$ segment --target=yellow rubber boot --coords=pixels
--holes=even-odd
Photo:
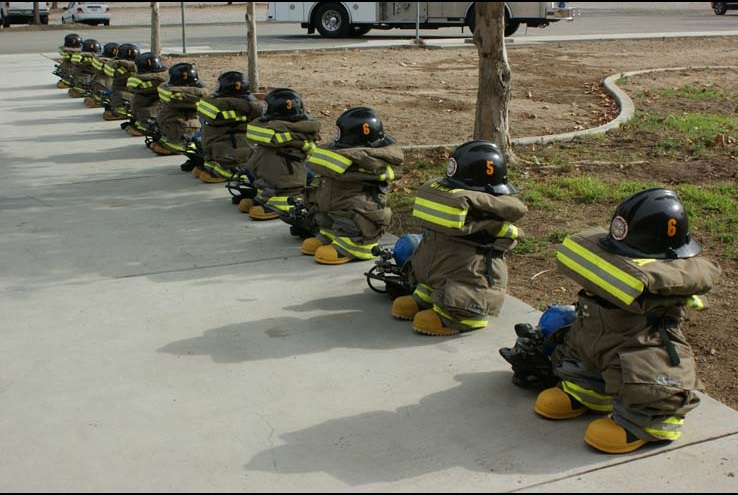
[[[239,210],[243,213],[249,213],[250,209],[254,207],[255,205],[253,199],[247,198],[243,198],[239,203]]]
[[[558,387],[553,387],[539,392],[534,408],[535,412],[546,418],[558,420],[575,418],[580,416],[587,412],[588,408],[584,406]]]
[[[169,149],[155,142],[152,142],[149,146],[149,147],[152,151],[158,155],[163,156],[165,156],[174,155],[175,153]],[[126,129],[130,129],[130,126],[129,128]]]
[[[220,183],[225,182],[225,179],[213,174],[206,170],[203,170],[198,176],[203,182],[210,183]]]
[[[419,333],[432,336],[449,336],[459,334],[460,330],[444,327],[440,317],[434,310],[430,309],[428,310],[420,311],[414,316],[412,325],[414,330]]]
[[[311,237],[306,239],[302,242],[301,249],[303,254],[308,255],[314,255],[319,248],[323,246],[323,244],[317,237]]]
[[[610,417],[597,419],[591,422],[588,426],[585,433],[584,438],[585,443],[602,452],[614,454],[628,453],[634,451],[649,442],[639,438],[634,435],[616,423]]]
[[[143,136],[145,135],[140,131],[133,125],[129,125],[125,127],[125,131],[130,135],[134,137],[138,137]]]
[[[108,121],[117,120],[126,120],[129,118],[124,116],[118,115],[109,110],[105,110],[103,114],[103,119]]]
[[[276,212],[269,212],[264,209],[263,206],[254,206],[249,209],[248,215],[251,219],[261,221],[277,219],[279,216]]]
[[[391,312],[392,316],[398,319],[412,321],[417,313],[419,312],[419,308],[415,300],[412,296],[406,295],[394,299]]]
[[[353,259],[352,257],[342,255],[331,245],[325,245],[320,247],[315,251],[314,258],[316,262],[320,264],[333,265],[345,264]]]

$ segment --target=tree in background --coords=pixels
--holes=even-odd
[[[509,134],[509,105],[512,93],[511,72],[507,57],[504,38],[504,2],[475,2],[475,25],[473,40],[478,49],[479,59],[479,81],[474,131],[474,138],[491,141],[497,145],[509,161],[515,161]]]

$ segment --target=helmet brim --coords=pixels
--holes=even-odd
[[[646,253],[633,248],[621,241],[614,240],[609,235],[599,238],[598,242],[600,246],[609,252],[631,258],[656,259],[677,259],[690,258],[699,254],[702,249],[702,245],[694,239],[690,239],[686,244],[673,251],[672,257],[665,253]]]

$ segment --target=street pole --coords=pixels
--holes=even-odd
[[[183,54],[187,54],[186,47],[186,42],[185,19],[185,7],[184,2],[180,2],[181,8],[181,13],[182,35],[182,48]]]
[[[420,1],[415,4],[417,5],[416,12],[416,44],[420,44],[419,28],[420,26]]]
[[[159,2],[151,2],[151,52],[159,56],[161,52],[160,35],[160,27],[159,6]]]
[[[259,87],[258,69],[257,43],[255,13],[255,2],[247,2],[246,18],[248,45],[248,75],[251,92],[256,93]]]

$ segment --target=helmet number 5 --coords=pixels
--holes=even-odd
[[[667,236],[670,237],[674,237],[677,233],[677,220],[673,218],[670,218],[667,223]]]
[[[362,131],[363,135],[367,136],[370,135],[371,131],[369,124],[365,122],[365,123],[362,124]]]
[[[495,170],[494,167],[494,162],[490,160],[487,160],[486,163],[486,174],[490,176],[493,175],[494,175]]]

